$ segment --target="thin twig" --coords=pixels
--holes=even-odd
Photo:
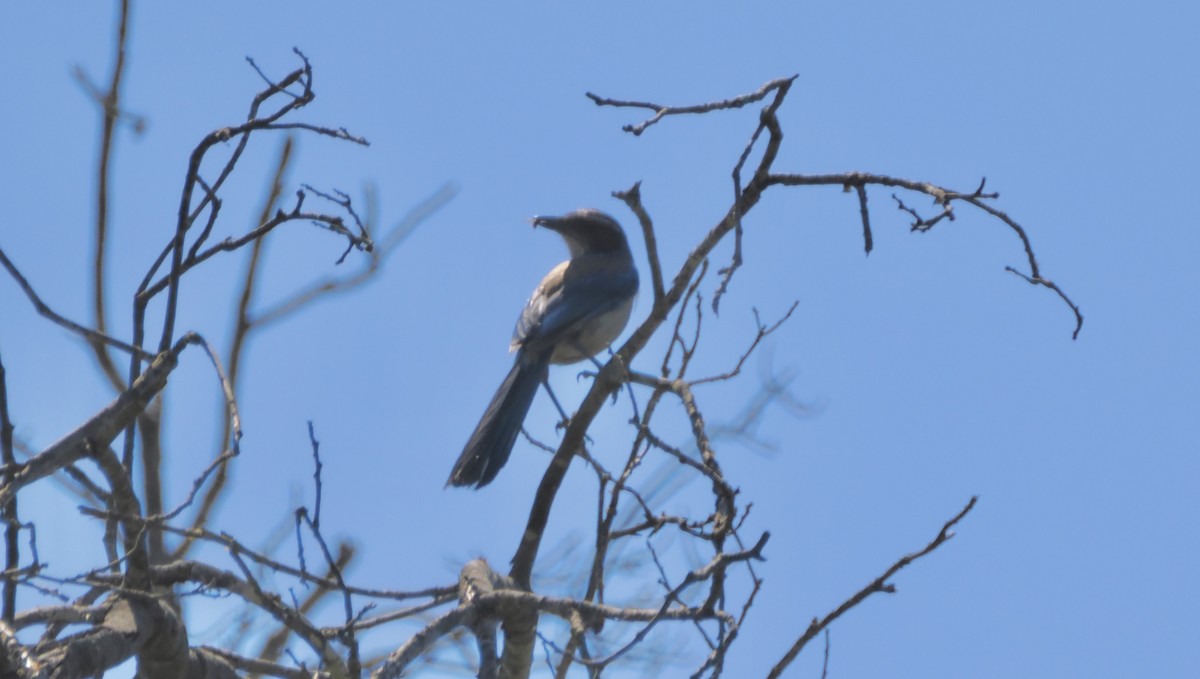
[[[893,593],[897,590],[894,585],[888,582],[896,573],[914,561],[930,553],[954,536],[953,527],[963,519],[976,505],[978,497],[974,495],[965,506],[955,516],[945,523],[934,539],[921,550],[903,556],[893,564],[882,574],[845,601],[834,610],[821,619],[814,618],[806,631],[802,634],[774,667],[768,675],[768,679],[775,679],[785,670],[807,643],[839,617],[859,604],[875,592]]]
[[[411,233],[450,201],[457,193],[457,188],[451,184],[446,184],[411,208],[407,214],[387,233],[378,242],[364,265],[357,273],[339,278],[327,278],[297,292],[283,301],[253,315],[250,322],[253,327],[262,327],[287,317],[304,308],[323,296],[350,291],[366,283],[376,275],[388,258]]]
[[[899,209],[909,214],[913,219],[911,230],[921,232],[927,231],[943,219],[954,221],[953,205],[957,202],[967,203],[998,219],[1011,229],[1021,241],[1030,270],[1027,276],[1010,267],[1005,270],[1019,275],[1027,282],[1053,290],[1068,306],[1076,319],[1072,338],[1077,339],[1083,324],[1083,316],[1079,308],[1056,284],[1042,276],[1031,242],[1024,228],[1006,213],[990,205],[985,201],[999,199],[999,192],[983,193],[985,181],[973,192],[959,192],[929,183],[876,174],[856,172],[837,174],[772,174],[764,178],[765,185],[802,186],[836,186],[861,188],[869,185],[888,186],[930,196],[942,210],[932,218],[924,217],[893,194]],[[860,207],[865,219],[866,202],[861,200]]]
[[[91,342],[96,342],[117,348],[130,354],[136,359],[142,361],[152,359],[154,355],[138,347],[83,326],[68,319],[55,312],[41,300],[32,287],[0,247],[0,266],[4,267],[21,288],[40,315],[45,317],[64,328],[81,336]]]
[[[243,656],[222,648],[211,646],[201,646],[200,648],[221,658],[237,669],[254,674],[262,674],[289,679],[330,679],[334,676],[328,672],[289,667],[260,659]]]
[[[865,254],[869,255],[873,248],[873,240],[867,203],[867,194],[864,186],[860,184],[854,187],[860,204],[860,212],[863,228],[864,250]]]
[[[234,320],[234,327],[227,354],[228,358],[227,384],[230,392],[236,396],[238,388],[242,353],[246,346],[251,327],[249,308],[257,287],[259,264],[263,255],[266,239],[266,235],[253,241],[247,262]],[[215,469],[215,476],[204,496],[193,520],[194,526],[205,526],[226,485],[229,471],[226,445],[233,435],[233,420],[227,416],[223,422],[222,434],[217,460],[209,469]],[[268,189],[255,224],[263,224],[269,220],[283,192],[284,179],[291,162],[294,138],[288,135],[282,145]],[[191,540],[185,539],[174,551],[173,558],[183,558],[192,546]]]
[[[641,201],[641,196],[640,192],[641,182],[637,181],[630,189],[623,191],[615,191],[612,195],[625,203],[638,219],[643,234],[647,255],[647,260],[651,270],[651,277],[654,303],[658,304],[665,294],[661,264],[652,220]]]
[[[101,137],[97,171],[95,227],[95,240],[93,246],[92,308],[95,331],[101,335],[107,335],[105,300],[105,263],[107,251],[111,170],[116,124],[123,114],[121,110],[121,88],[125,69],[130,9],[128,0],[121,0],[114,43],[115,53],[107,91],[103,92],[92,86],[93,97],[100,106],[102,113]],[[87,338],[103,372],[118,392],[124,391],[126,384],[107,349],[108,345],[94,338]],[[86,87],[91,85],[81,68],[76,68],[76,79]],[[135,123],[135,129],[140,129],[145,123],[139,117]]]
[[[724,100],[689,106],[670,106],[645,102],[625,101],[601,97],[591,92],[584,94],[598,106],[627,107],[648,109],[656,112],[653,116],[639,124],[622,126],[622,130],[638,136],[667,115],[700,114],[717,110],[741,108],[746,105],[763,99],[772,91],[788,85],[799,76],[795,75],[787,78],[782,78],[768,82],[755,92]]]

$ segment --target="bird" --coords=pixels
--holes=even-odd
[[[625,233],[617,220],[600,210],[584,208],[559,216],[539,216],[532,219],[533,226],[557,232],[567,244],[570,258],[551,269],[534,290],[517,320],[509,350],[516,353],[512,368],[495,393],[454,466],[446,486],[481,488],[491,482],[507,461],[540,384],[545,384],[553,400],[547,381],[550,364],[569,364],[591,359],[610,345],[623,331],[631,315],[639,279]]]

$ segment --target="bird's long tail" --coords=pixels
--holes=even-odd
[[[490,483],[507,461],[524,420],[540,384],[546,379],[550,355],[532,356],[523,351],[518,354],[511,370],[495,394],[457,461],[446,485],[482,487]]]

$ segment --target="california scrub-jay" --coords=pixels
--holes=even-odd
[[[638,287],[638,276],[624,232],[612,217],[596,209],[581,209],[559,217],[535,217],[532,224],[560,233],[568,246],[570,259],[554,267],[537,286],[517,321],[509,351],[517,351],[513,367],[496,392],[454,466],[447,485],[481,487],[491,482],[508,458],[538,388],[547,379],[549,365],[574,363],[590,358],[610,345],[625,328]]]

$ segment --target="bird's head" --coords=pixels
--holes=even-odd
[[[616,220],[607,214],[595,209],[586,208],[573,211],[562,216],[550,217],[539,216],[532,219],[533,227],[544,227],[558,233],[564,238],[572,258],[587,253],[629,253],[629,246],[625,234]]]

